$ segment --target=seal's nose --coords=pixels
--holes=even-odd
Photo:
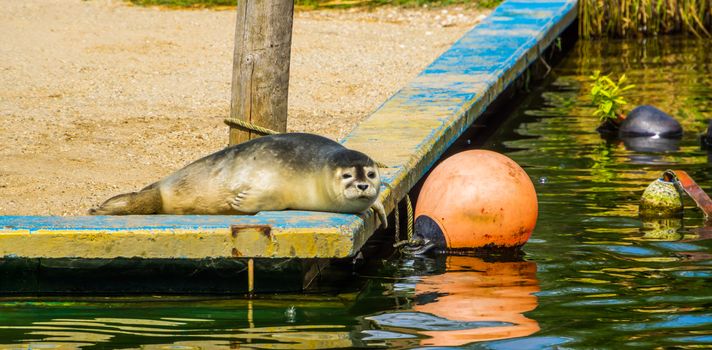
[[[357,187],[359,189],[362,191],[364,191],[370,186],[367,184],[358,184]]]

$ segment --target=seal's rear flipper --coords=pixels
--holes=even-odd
[[[156,214],[161,212],[162,208],[162,202],[160,192],[156,187],[150,187],[145,190],[118,195],[109,199],[97,208],[93,208],[89,210],[89,215],[137,215]]]

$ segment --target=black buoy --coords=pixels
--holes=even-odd
[[[414,229],[415,235],[424,240],[427,240],[434,245],[435,249],[443,251],[447,249],[447,242],[445,236],[440,227],[434,220],[426,215],[421,215],[416,218],[414,224]]]
[[[707,129],[705,133],[701,135],[701,147],[704,149],[712,150],[712,120],[709,120],[708,128]]]
[[[646,136],[647,137],[626,137],[622,138],[624,147],[629,150],[639,152],[653,152],[657,153],[674,152],[679,150],[680,139],[663,138]]]
[[[679,122],[669,115],[662,111],[650,105],[642,105],[632,110],[622,122],[619,129],[619,138],[636,137],[653,137],[677,139],[682,138],[683,130]]]

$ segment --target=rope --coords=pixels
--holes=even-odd
[[[547,70],[543,77],[545,77],[550,73],[552,69],[550,65],[547,63],[542,54],[541,49],[542,48],[538,47],[539,50],[538,55],[540,60],[546,68]]]
[[[409,195],[406,194],[405,198],[407,213],[407,239],[403,240],[400,240],[400,233],[399,210],[398,208],[400,203],[396,204],[394,209],[395,219],[395,241],[393,247],[398,249],[401,254],[413,256],[418,256],[426,253],[436,245],[427,239],[414,237],[414,215],[411,201]]]
[[[408,221],[407,226],[407,233],[408,241],[412,242],[413,240],[413,231],[414,225],[413,210],[411,202],[409,195],[406,195],[405,200],[406,198],[407,212]]]
[[[400,247],[406,245],[415,245],[420,243],[413,239],[413,229],[414,225],[413,210],[412,206],[411,201],[408,194],[406,194],[405,198],[407,213],[407,239],[404,240],[400,240],[400,229],[399,210],[399,206],[400,205],[396,204],[394,209],[395,221],[395,240],[394,247]]]
[[[280,134],[280,132],[262,127],[254,124],[250,122],[244,120],[233,118],[224,118],[224,123],[230,126],[237,127],[245,129],[259,133],[265,135],[269,135]]]
[[[397,202],[394,208],[395,223],[394,232],[395,230],[394,237],[394,244],[393,246],[395,247],[401,242],[400,237],[400,223],[399,206]]]

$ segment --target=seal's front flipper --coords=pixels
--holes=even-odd
[[[93,208],[89,210],[89,215],[144,215],[161,213],[162,207],[162,201],[160,192],[157,188],[153,187],[138,192],[134,192],[118,195],[109,199],[97,208]]]
[[[382,228],[385,229],[388,227],[387,218],[383,204],[379,201],[378,200],[372,204],[371,207],[378,216],[381,223]]]
[[[247,185],[243,185],[232,193],[236,194],[227,200],[229,207],[241,214],[254,214],[263,210],[281,210],[282,208],[275,207],[273,196],[271,196],[265,191]]]
[[[240,191],[233,197],[228,199],[228,203],[231,208],[239,212],[249,212],[245,209],[246,205],[246,200],[248,197],[249,192],[245,188],[245,190]]]

